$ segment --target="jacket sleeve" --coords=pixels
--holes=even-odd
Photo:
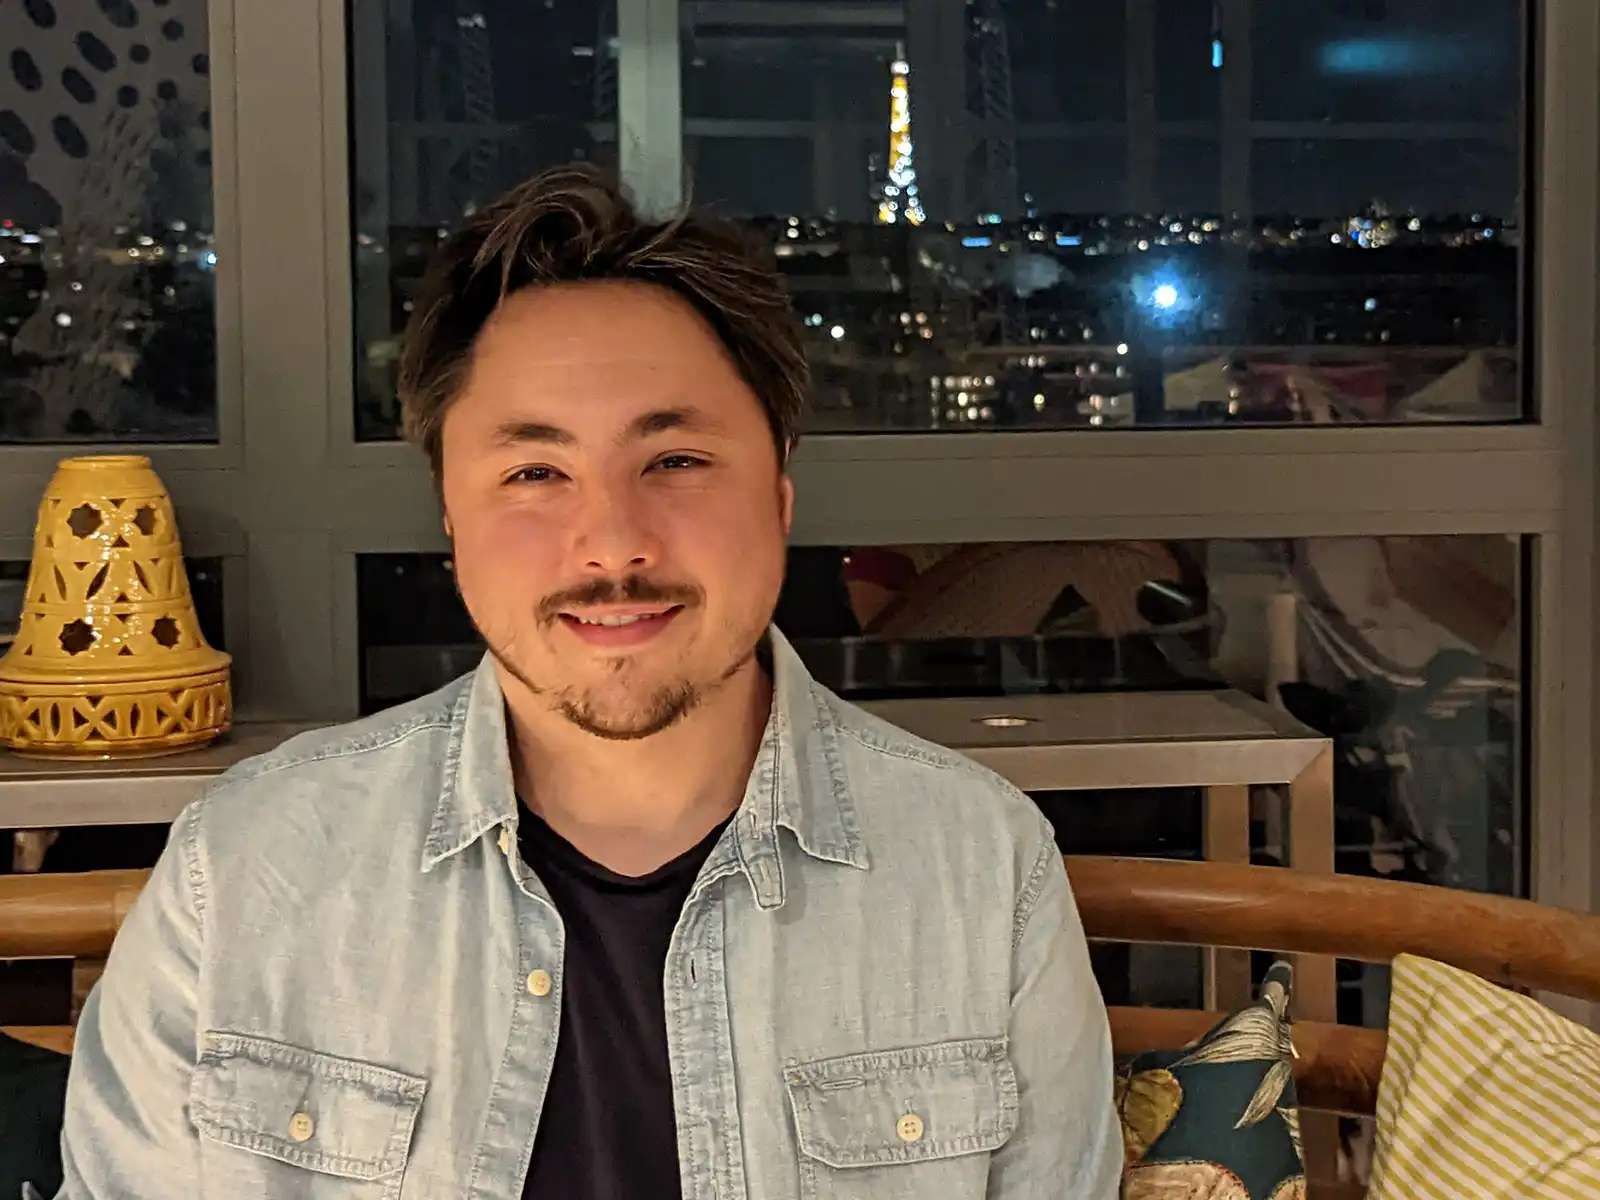
[[[1112,1106],[1113,1058],[1106,1010],[1090,965],[1087,943],[1061,858],[1046,826],[1044,844],[1016,905],[1009,1051],[1018,1080],[1019,1120],[1015,1133],[991,1160],[988,1200],[1117,1200],[1123,1157],[1120,1127]]]
[[[77,1030],[68,1083],[62,1141],[64,1182],[56,1200],[151,1200],[201,1195],[197,1135],[188,1118],[188,1095],[197,1049],[196,1025],[203,914],[196,826],[197,805],[191,805],[174,825],[163,854],[115,940],[104,973],[86,1001]]]

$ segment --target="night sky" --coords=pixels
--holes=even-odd
[[[1515,129],[1522,79],[1520,0],[1258,0],[1254,24],[1253,116],[1258,120],[1309,122],[1485,122]],[[1520,181],[1514,140],[1333,140],[1298,137],[1255,142],[1250,190],[1257,212],[1325,215],[1352,211],[1373,199],[1430,213],[1470,210],[1514,217]],[[716,38],[685,36],[684,107],[686,118],[812,119],[819,91],[839,118],[840,157],[861,175],[842,217],[867,216],[868,156],[881,153],[887,109],[886,69],[882,50],[800,31],[762,56]],[[585,128],[595,106],[594,58],[583,53],[616,24],[594,0],[481,0],[491,33],[496,107],[501,120],[527,126],[500,163],[504,183],[575,153],[598,153]],[[1011,0],[1006,4],[1016,117],[1020,122],[1117,121],[1126,116],[1125,5],[1104,0]],[[813,206],[813,148],[808,138],[690,138],[696,197],[753,214],[804,212]],[[1044,212],[1117,212],[1125,206],[1126,150],[1120,136],[1069,141],[1023,137],[1016,142],[1020,185]],[[1159,0],[1156,48],[1158,118],[1163,121],[1215,120],[1222,74],[1212,67],[1212,0]],[[1172,211],[1210,211],[1220,206],[1220,149],[1215,136],[1163,138],[1159,174],[1160,203]],[[26,222],[41,212],[41,199],[29,189],[0,117],[0,213]],[[456,0],[415,0],[415,21],[423,45],[449,45]],[[0,110],[28,99],[0,64]],[[22,29],[14,12],[0,15],[0,28]],[[0,0],[0,9],[18,9],[22,0]],[[355,47],[368,61],[380,48]]]

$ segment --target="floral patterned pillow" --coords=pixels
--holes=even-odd
[[[1306,1194],[1288,1010],[1292,973],[1288,962],[1277,962],[1266,975],[1258,1002],[1228,1017],[1196,1042],[1177,1051],[1154,1051],[1139,1056],[1120,1070],[1115,1090],[1126,1145],[1122,1200],[1303,1200]]]

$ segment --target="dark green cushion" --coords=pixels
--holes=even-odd
[[[1202,1195],[1211,1200],[1300,1200],[1306,1195],[1288,1013],[1292,968],[1280,961],[1267,972],[1258,1002],[1230,1016],[1189,1047],[1140,1055],[1120,1069],[1116,1092],[1127,1148],[1122,1200],[1153,1200],[1173,1196]]]
[[[23,1183],[29,1183],[38,1194],[53,1197],[63,1183],[60,1143],[69,1060],[68,1056],[29,1045],[0,1033],[0,1196],[6,1200],[23,1195]]]

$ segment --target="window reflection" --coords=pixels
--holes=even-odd
[[[1501,536],[1461,536],[1260,541],[1021,543],[794,549],[777,620],[820,680],[850,699],[1232,687],[1271,700],[1336,741],[1339,868],[1506,894],[1524,892],[1525,817],[1517,771],[1522,737],[1524,540]],[[364,707],[369,711],[419,695],[474,666],[482,652],[440,556],[366,555],[359,558]],[[1175,827],[1146,828],[1151,852],[1166,851]],[[1129,836],[1120,818],[1106,836]]]
[[[216,437],[214,278],[217,261],[212,210],[207,6],[204,0],[130,0],[118,5],[41,2],[0,5],[0,45],[9,53],[0,68],[0,442],[208,441]]]

